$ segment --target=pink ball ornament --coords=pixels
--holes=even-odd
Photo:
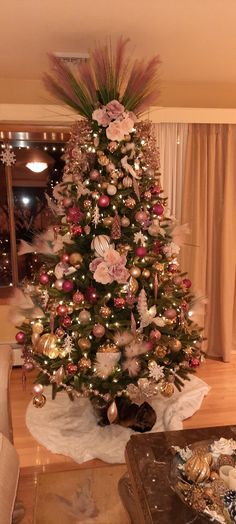
[[[169,272],[174,273],[176,270],[177,272],[178,267],[177,264],[169,264],[168,269]]]
[[[67,315],[68,311],[68,309],[67,305],[61,304],[57,307],[57,313],[59,316],[63,316]]]
[[[98,298],[98,294],[96,288],[93,286],[89,286],[86,291],[85,294],[85,296],[89,303],[94,304],[97,302]]]
[[[62,287],[62,290],[67,293],[73,292],[72,291],[74,288],[74,282],[71,280],[64,280]]]
[[[136,248],[135,251],[135,255],[139,257],[140,258],[142,258],[146,256],[147,252],[147,251],[146,247],[142,246],[140,246]]]
[[[82,219],[83,215],[83,214],[78,206],[74,206],[70,208],[69,209],[68,214],[69,222],[77,223]]]
[[[67,263],[69,262],[69,254],[67,253],[63,253],[61,257],[61,262],[66,264]]]
[[[98,206],[102,208],[105,208],[109,206],[110,202],[110,198],[106,195],[101,195],[98,200]]]
[[[164,208],[162,204],[156,204],[152,207],[154,208],[152,209],[154,214],[160,216],[164,213]]]
[[[24,371],[30,372],[31,371],[34,369],[34,364],[32,362],[28,361],[26,361],[23,365],[22,367]]]
[[[192,357],[189,362],[190,367],[195,368],[197,368],[200,364],[199,359],[195,357]]]
[[[166,319],[172,320],[176,318],[177,314],[175,309],[173,308],[169,308],[165,311],[164,315]]]
[[[68,316],[66,316],[62,318],[62,323],[63,327],[67,328],[71,326],[72,322],[71,318]]]
[[[122,297],[116,297],[118,298],[114,298],[114,306],[118,309],[120,309],[124,307],[125,305],[125,299]]]
[[[191,280],[186,278],[185,280],[184,278],[182,282],[184,286],[188,289],[190,288],[192,284]]]
[[[39,280],[40,284],[44,285],[48,285],[50,283],[50,279],[48,274],[44,273],[41,273],[39,277]]]
[[[154,341],[159,341],[161,337],[161,334],[159,330],[155,329],[151,331],[149,337],[150,335],[150,339]]]
[[[83,233],[83,229],[82,226],[78,225],[73,225],[71,229],[72,234],[74,235],[78,235],[78,236],[82,234]]]
[[[63,200],[63,203],[64,207],[68,208],[69,207],[71,206],[73,202],[71,198],[67,197],[66,196]]]
[[[95,324],[93,330],[93,335],[97,338],[101,338],[105,333],[105,327],[101,324]]]
[[[41,396],[44,390],[44,389],[43,385],[38,383],[39,384],[34,384],[33,388],[32,389],[33,394]]]
[[[63,279],[57,279],[54,284],[54,286],[57,290],[61,291],[62,289],[62,288],[64,281]]]
[[[19,331],[16,335],[15,338],[17,342],[17,343],[22,344],[24,344],[25,340],[26,337],[24,332],[23,331]]]
[[[144,211],[138,211],[135,215],[135,219],[138,223],[142,224],[141,223],[145,222],[148,218],[148,214]]]
[[[58,338],[62,338],[65,334],[65,333],[64,329],[60,328],[57,328],[55,332],[55,334]]]
[[[151,351],[153,349],[154,345],[154,344],[152,340],[148,340],[150,341],[145,342],[146,351]]]
[[[94,181],[98,181],[100,177],[100,175],[99,171],[95,170],[92,170],[89,175],[90,180]]]
[[[175,276],[173,279],[173,281],[176,286],[180,286],[182,283],[182,278],[179,276]]]
[[[74,293],[73,298],[73,302],[76,304],[81,304],[84,300],[85,296],[84,298],[83,292],[82,294],[80,291],[78,291]]]
[[[154,186],[151,190],[151,193],[155,195],[155,194],[159,194],[161,191],[161,187],[158,185]]]

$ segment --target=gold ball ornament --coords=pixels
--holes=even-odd
[[[126,176],[125,176],[122,181],[124,187],[127,188],[132,187],[133,183],[132,179],[130,177]]]
[[[111,310],[108,306],[102,306],[99,311],[100,315],[104,318],[107,319],[111,316],[112,311]]]
[[[142,272],[142,276],[146,279],[150,278],[151,273],[148,269],[144,269]]]
[[[45,395],[42,395],[38,396],[34,396],[33,399],[33,406],[37,408],[41,408],[45,405],[46,401],[46,399]]]
[[[109,216],[108,216],[103,219],[103,223],[104,227],[111,227],[113,222],[113,217]]]
[[[118,349],[116,345],[111,342],[108,342],[108,343],[101,345],[98,350],[99,353],[117,353],[118,351]]]
[[[181,350],[182,346],[181,342],[177,339],[174,339],[174,338],[170,340],[168,344],[169,347],[173,353],[177,353]]]
[[[58,357],[59,350],[58,343],[58,339],[56,335],[51,333],[46,333],[41,336],[38,342],[37,347],[37,352],[43,354],[47,356],[49,356],[49,352],[55,352],[56,357],[49,357],[52,358],[56,358],[57,355]]]
[[[167,381],[164,380],[160,382],[159,388],[160,392],[163,396],[167,398],[171,397],[174,393],[174,385],[171,383]]]
[[[130,268],[130,275],[134,278],[139,278],[141,274],[141,269],[138,267],[134,266]]]
[[[90,209],[92,206],[92,201],[88,199],[86,199],[85,201],[84,199],[83,205],[84,209]]]
[[[79,360],[78,366],[79,364],[79,369],[83,370],[91,368],[91,360],[87,358],[83,357]]]
[[[186,477],[190,480],[197,483],[200,483],[208,479],[210,475],[210,467],[208,462],[204,457],[204,456],[199,455],[195,454],[185,463],[184,468]]]
[[[91,343],[89,339],[85,337],[83,337],[78,340],[78,344],[79,348],[83,351],[89,350],[91,346]]]
[[[102,190],[103,189],[107,189],[108,185],[108,182],[104,181],[103,181],[101,185]]]
[[[35,322],[32,327],[32,332],[35,334],[39,334],[43,333],[44,328],[42,324],[39,322]]]
[[[125,202],[125,207],[129,208],[130,209],[134,209],[134,208],[136,204],[136,203],[135,199],[134,199],[130,197],[126,199]]]
[[[72,253],[69,257],[69,261],[72,266],[76,266],[77,264],[81,264],[83,260],[83,259],[82,255],[78,252],[76,252]]]
[[[155,353],[158,358],[164,358],[166,356],[167,352],[167,348],[162,346],[158,345],[155,350]]]
[[[60,354],[60,353],[59,349],[56,348],[48,350],[47,355],[49,358],[53,360],[53,359],[57,358]]]
[[[124,227],[128,227],[130,225],[130,221],[128,217],[124,216],[121,218],[121,225]]]
[[[107,155],[102,155],[104,154],[100,155],[98,159],[98,163],[102,166],[107,166],[109,163],[109,159],[105,156]]]

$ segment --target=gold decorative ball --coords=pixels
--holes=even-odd
[[[130,225],[130,221],[128,217],[124,216],[121,218],[121,225],[124,227],[128,227]]]
[[[126,199],[125,202],[125,206],[130,209],[134,209],[134,208],[136,204],[136,203],[135,199],[134,199],[130,197]]]
[[[103,166],[107,166],[109,163],[109,159],[105,156],[107,155],[102,155],[104,154],[100,155],[98,159],[98,163]]]
[[[112,312],[110,308],[107,306],[102,306],[99,311],[101,316],[106,319],[110,317]]]
[[[41,408],[45,405],[46,401],[46,399],[45,395],[42,395],[38,396],[34,396],[33,399],[33,406],[37,408]]]
[[[79,369],[81,369],[82,370],[91,368],[91,360],[87,358],[83,357],[79,360],[78,365],[79,365]]]
[[[108,216],[104,218],[103,221],[103,225],[106,227],[111,227],[111,226],[113,222],[113,217],[109,216]]]
[[[99,353],[115,353],[119,352],[119,351],[116,345],[111,342],[108,342],[108,343],[101,345],[98,350]]]
[[[39,322],[35,322],[32,327],[32,332],[35,334],[39,334],[43,333],[44,328],[42,324]]]
[[[141,274],[141,269],[138,267],[134,266],[130,268],[130,275],[135,278],[139,278]]]
[[[92,205],[92,204],[91,200],[87,199],[85,199],[83,203],[84,210],[85,209],[90,209]]]
[[[182,346],[181,342],[177,339],[174,338],[169,341],[168,345],[172,352],[177,353],[181,350]]]
[[[83,259],[82,255],[78,252],[76,252],[72,253],[69,257],[69,261],[71,265],[76,266],[77,264],[81,264],[83,260]]]
[[[158,345],[155,350],[155,353],[158,358],[164,358],[166,356],[167,352],[167,348],[163,346]]]
[[[168,382],[164,380],[160,383],[159,389],[162,395],[167,398],[171,397],[174,393],[174,387],[173,383]]]
[[[163,272],[164,268],[164,264],[159,263],[158,261],[157,263],[155,263],[153,264],[153,268],[157,270],[158,271]]]
[[[73,313],[73,307],[71,306],[67,306],[67,314],[69,315]]]
[[[127,176],[125,176],[122,181],[124,187],[127,188],[132,187],[133,183],[132,178],[131,178]]]
[[[130,280],[129,278],[128,288],[131,293],[134,294],[138,291],[139,286],[138,282],[135,278],[131,276]]]
[[[219,474],[215,471],[211,471],[210,475],[210,479],[213,481],[219,479]]]
[[[150,278],[151,273],[150,270],[146,269],[145,268],[142,272],[142,276],[147,279]]]
[[[104,183],[103,181],[101,185],[102,189],[106,189],[108,186],[108,182],[104,181]]]
[[[151,191],[145,191],[144,196],[145,199],[147,200],[151,200],[152,199],[152,195]]]
[[[60,353],[59,349],[55,348],[48,350],[47,355],[50,359],[54,359],[58,357]]]
[[[89,350],[91,346],[91,343],[89,339],[85,337],[83,337],[78,340],[78,344],[79,348],[83,351]]]
[[[44,333],[40,338],[37,345],[37,352],[43,354],[47,356],[49,356],[49,352],[55,351],[55,353],[59,351],[58,343],[58,339],[56,335],[54,334],[48,333]]]

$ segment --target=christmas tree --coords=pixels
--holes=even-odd
[[[54,199],[50,204],[56,223],[34,241],[31,249],[42,254],[42,267],[32,283],[28,283],[18,294],[19,305],[23,301],[23,321],[16,339],[24,345],[25,369],[31,369],[34,364],[40,369],[34,389],[34,405],[40,408],[46,401],[43,391],[44,385],[52,385],[53,396],[60,390],[65,390],[71,397],[88,396],[96,408],[101,410],[103,423],[122,422],[134,427],[139,413],[139,420],[153,395],[172,396],[175,386],[180,389],[191,372],[199,365],[201,336],[198,328],[190,319],[188,313],[193,297],[190,292],[191,282],[181,271],[177,260],[179,230],[167,207],[167,201],[160,186],[159,159],[150,121],[139,119],[150,105],[156,103],[158,95],[158,74],[159,59],[155,58],[146,64],[139,61],[130,64],[126,57],[126,41],[120,39],[115,50],[109,45],[96,47],[87,63],[69,66],[52,56],[53,77],[46,75],[46,84],[53,93],[78,112],[81,118],[74,127],[64,156],[65,164],[63,179],[54,189]],[[149,413],[152,423],[142,426],[141,430],[150,429],[156,419]],[[135,405],[134,418],[130,414]]]

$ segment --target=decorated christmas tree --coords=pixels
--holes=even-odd
[[[190,292],[191,282],[180,270],[178,260],[180,228],[170,213],[160,183],[159,158],[150,122],[140,118],[150,105],[156,104],[158,93],[158,57],[146,63],[136,61],[131,65],[126,57],[126,41],[120,39],[115,50],[109,45],[96,47],[87,63],[69,66],[52,56],[53,76],[46,76],[46,84],[53,93],[76,111],[80,118],[74,127],[64,156],[65,164],[63,179],[56,187],[50,204],[56,223],[35,239],[31,249],[42,254],[42,267],[32,283],[28,283],[18,294],[19,304],[23,304],[22,323],[16,339],[24,345],[25,369],[39,368],[39,375],[34,388],[34,403],[37,408],[43,406],[46,400],[43,394],[44,386],[51,384],[54,397],[58,391],[65,390],[71,398],[83,396],[89,397],[100,416],[100,423],[123,423],[141,431],[151,428],[156,418],[149,403],[154,395],[172,396],[176,387],[181,389],[187,376],[199,365],[201,336],[198,328],[191,320],[188,314],[193,297]]]

